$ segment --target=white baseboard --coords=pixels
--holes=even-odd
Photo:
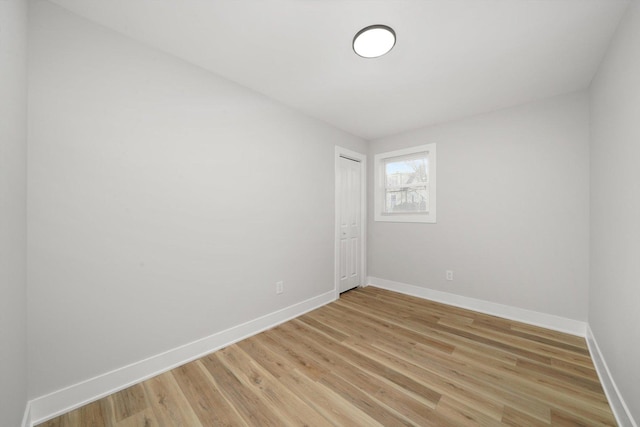
[[[32,427],[31,416],[31,402],[27,402],[26,405],[21,425],[21,427]]]
[[[34,420],[26,426],[35,425],[113,393],[177,367],[282,323],[335,300],[335,290],[325,293],[261,317],[149,358],[98,376],[32,400],[28,403],[29,421]]]
[[[586,322],[579,321],[558,316],[486,301],[412,285],[368,276],[367,283],[373,286],[442,303],[500,317],[570,334],[585,337],[586,333]]]
[[[591,329],[588,325],[587,328],[587,342],[592,359],[604,390],[610,405],[618,423],[622,427],[639,427],[633,418],[629,409],[621,395],[612,376]]]

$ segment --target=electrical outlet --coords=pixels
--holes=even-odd
[[[446,280],[449,281],[453,281],[453,271],[451,270],[446,270]]]
[[[284,285],[283,281],[279,281],[277,282],[276,283],[276,294],[282,294],[284,291]]]

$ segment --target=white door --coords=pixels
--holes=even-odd
[[[339,157],[339,164],[338,180],[339,202],[339,266],[338,270],[339,276],[339,291],[343,292],[361,285],[360,269],[361,251],[361,173],[361,166],[360,162],[342,157]]]

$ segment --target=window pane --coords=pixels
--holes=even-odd
[[[428,163],[426,153],[423,153],[419,156],[414,156],[402,158],[391,159],[385,162],[386,187],[399,187],[408,185],[425,184],[428,182],[428,174],[427,169]]]
[[[422,187],[406,188],[400,189],[386,190],[386,201],[385,212],[389,213],[420,212],[429,212],[429,204],[427,186]]]
[[[428,162],[427,153],[420,153],[415,155],[391,159],[385,161],[385,204],[384,209],[385,213],[429,212],[428,183]]]

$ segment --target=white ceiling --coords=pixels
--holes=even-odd
[[[588,86],[627,5],[628,0],[108,0],[51,0],[73,12],[230,79],[358,136],[369,139],[581,89]],[[388,24],[397,32],[397,44],[390,53],[378,59],[362,59],[352,51],[351,40],[358,30],[370,24]]]

